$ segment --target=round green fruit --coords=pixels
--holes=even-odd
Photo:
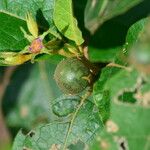
[[[76,58],[68,58],[66,59],[61,61],[57,66],[54,74],[54,78],[57,84],[62,91],[66,94],[76,94],[82,92],[89,84],[88,78],[90,74],[90,72],[89,68],[84,65],[84,63]]]
[[[64,117],[74,112],[79,104],[80,100],[80,97],[76,96],[61,96],[61,97],[54,100],[52,107],[53,113],[60,117]]]

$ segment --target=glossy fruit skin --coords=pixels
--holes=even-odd
[[[57,66],[54,74],[54,78],[57,84],[62,91],[66,94],[73,94],[71,95],[77,94],[83,91],[89,84],[88,80],[84,79],[84,77],[88,77],[90,73],[90,71],[88,67],[86,67],[82,61],[77,59],[78,58],[68,58],[66,59],[61,61]]]
[[[53,113],[59,117],[63,117],[67,116],[75,111],[77,107],[78,106],[80,101],[80,97],[78,96],[62,96],[54,100],[53,105],[52,103],[52,107]]]

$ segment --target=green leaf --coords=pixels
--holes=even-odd
[[[34,129],[33,132],[33,136],[31,137],[28,133],[24,141],[24,136],[23,139],[17,138],[21,136],[18,135],[15,140],[14,147],[17,147],[18,143],[18,142],[23,141],[22,144],[22,148],[25,147],[30,149],[39,150],[47,150],[51,148],[55,144],[61,146],[64,144],[65,138],[68,131],[69,125],[69,123],[61,122],[52,122],[54,123],[46,124]],[[70,134],[67,142],[67,146],[79,140],[82,142],[86,143],[91,141],[94,137],[97,132],[101,130],[102,126],[99,116],[97,112],[92,109],[94,109],[94,105],[90,102],[88,100],[80,110],[75,120]]]
[[[129,28],[126,38],[126,44],[128,49],[132,47],[137,42],[141,35],[144,30],[146,23],[148,20],[149,19],[143,19],[139,21],[134,24]]]
[[[115,67],[106,67],[102,69],[102,71],[100,77],[94,85],[93,94],[93,98],[95,103],[98,108],[103,121],[106,122],[109,117],[110,117],[111,101],[115,99],[115,100],[118,99],[122,101],[123,101],[123,99],[119,97],[123,95],[124,93],[123,98],[126,99],[129,93],[125,93],[123,92],[127,92],[134,91],[136,87],[137,89],[137,84],[139,75],[137,71],[135,70],[130,71],[123,69]],[[125,101],[128,102],[135,102],[135,99],[132,99],[131,94],[130,95],[129,99]]]
[[[23,131],[19,131],[14,141],[14,143],[18,143],[15,145],[13,145],[12,150],[21,150],[23,146],[23,143],[25,139],[25,135],[21,132]]]
[[[106,23],[93,35],[91,35],[89,42],[88,48],[88,52],[90,60],[94,62],[111,62],[115,60],[117,55],[123,52],[124,48],[125,38],[128,28],[128,27],[123,24],[119,24],[121,23],[117,20],[122,20],[122,18],[120,16],[119,19],[110,21]]]
[[[73,41],[78,45],[81,45],[84,41],[82,37],[82,34],[78,27],[77,22],[77,21],[73,16],[72,4],[72,0],[56,0],[55,6],[54,15],[53,17],[54,21],[55,24],[58,29],[64,36]]]
[[[127,0],[112,0],[114,1],[108,0],[104,0],[98,1],[100,0],[93,0],[95,1],[88,0],[88,2],[85,11],[85,25],[88,30],[92,33],[94,33],[98,28],[101,25],[106,21],[125,12],[136,5],[142,1],[143,0],[131,0],[133,1]]]
[[[52,77],[53,77],[53,73],[56,65],[52,65],[48,63],[43,62],[38,65],[39,64],[37,64],[33,66],[28,78],[27,78],[25,83],[21,86],[20,90],[18,91],[16,87],[16,91],[12,91],[12,89],[6,93],[8,95],[14,95],[13,100],[18,101],[17,105],[10,111],[7,117],[7,122],[9,126],[13,127],[17,126],[18,127],[22,127],[26,128],[31,129],[32,126],[36,126],[37,124],[45,122],[49,122],[50,120],[55,118],[53,112],[52,114],[51,106],[53,99],[59,95],[60,93],[55,82]],[[18,75],[12,82],[13,83],[18,82],[15,80],[19,80],[19,72]],[[15,96],[14,92],[18,92],[19,96]],[[11,100],[11,97],[6,97],[7,100]],[[22,69],[22,73],[27,70]],[[15,88],[15,84],[11,86]],[[17,81],[20,82],[21,85],[21,81]],[[50,73],[50,78],[49,76]]]
[[[78,106],[80,101],[80,97],[76,96],[71,96],[61,95],[60,97],[54,100],[52,105],[52,109],[55,114],[60,117],[64,117],[71,114],[72,113],[76,110]]]
[[[149,52],[150,46],[150,42],[149,44],[150,36],[149,32],[150,28],[149,29],[150,22],[150,18],[149,18],[145,19],[145,21],[146,22],[142,27],[142,33],[141,31],[138,37],[137,41],[131,48],[129,55],[129,59],[131,64],[134,65],[135,68],[141,72],[145,74],[149,74],[150,73],[149,69],[150,71],[150,50]]]
[[[115,59],[118,52],[122,50],[122,49],[121,45],[120,47],[111,48],[107,49],[98,49],[91,46],[89,46],[89,57],[90,61],[95,62],[113,62]]]
[[[37,16],[37,19],[42,19],[43,17],[44,16],[49,23],[49,25],[52,25],[53,27],[53,21],[52,19],[54,7],[54,0],[43,0],[45,1],[37,0],[31,0],[27,2],[26,0],[14,0],[16,1],[8,0],[1,0],[2,5],[0,5],[0,10],[4,10],[12,13],[17,15],[18,16],[22,18],[25,18],[27,12],[31,12],[34,16]],[[41,18],[38,17],[40,16]],[[43,21],[42,23],[44,23]]]
[[[97,138],[96,142],[91,146],[90,150],[95,150],[104,149],[104,147],[110,150],[122,149],[122,147],[126,147],[123,149],[127,149],[146,150],[150,149],[150,138],[149,140],[150,132],[150,122],[146,120],[149,117],[150,113],[150,108],[145,108],[140,106],[134,105],[129,105],[122,103],[113,102],[111,108],[111,114],[110,118],[106,124],[106,128]]]
[[[138,40],[139,36],[141,36],[141,33],[144,31],[145,25],[148,19],[142,19],[131,26],[128,31],[127,36],[126,35],[125,27],[120,25],[116,23],[110,23],[110,27],[109,24],[109,23],[104,26],[99,30],[97,31],[95,35],[91,36],[91,41],[93,41],[89,44],[88,51],[90,61],[95,62],[114,62],[117,56],[120,55],[119,57],[128,54],[131,48]],[[121,34],[116,34],[119,36],[114,38],[113,36],[108,37],[107,35],[110,34],[114,35],[114,30],[121,32],[125,32],[123,43],[121,45],[120,43],[115,46],[112,45],[114,44],[109,45],[113,40],[113,38],[117,40],[119,43],[119,37],[121,40]],[[125,35],[126,37],[126,39],[124,39]],[[112,38],[109,40],[107,39]]]
[[[20,29],[20,27],[27,28],[26,26],[26,22],[23,20],[14,15],[6,13],[7,12],[0,12],[0,21],[1,19],[0,24],[0,51],[19,51],[24,48],[27,44],[27,43],[26,39],[25,39],[23,34]]]
[[[135,70],[131,69],[133,70],[128,70],[122,69],[122,70],[118,72],[113,76],[110,78],[109,79],[105,85],[105,90],[109,90],[110,92],[111,99],[116,99],[122,94],[126,91],[126,92],[133,91],[136,89],[138,81],[139,73]]]
[[[110,95],[110,91],[106,89],[105,90],[105,85],[109,79],[110,78],[111,78],[121,69],[114,67],[106,67],[104,68],[103,68],[99,79],[98,80],[94,85],[93,94],[93,98],[95,103],[99,110],[100,114],[100,115],[102,118],[103,122],[107,122],[105,121],[109,118],[110,114],[110,99],[111,101]]]
[[[0,21],[1,19],[0,26],[0,51],[3,50],[11,51],[11,50],[15,51],[19,51],[23,49],[27,44],[26,38],[25,40],[23,34],[20,30],[21,25],[27,32],[26,21],[24,20],[27,13],[27,12],[31,12],[33,15],[37,20],[39,27],[40,28],[45,31],[46,30],[50,27],[54,27],[53,21],[52,16],[53,18],[54,4],[54,0],[47,0],[43,1],[39,0],[31,0],[27,2],[25,1],[27,0],[17,0],[13,1],[9,0],[1,0],[0,5]],[[54,28],[53,28],[54,30],[56,29]]]

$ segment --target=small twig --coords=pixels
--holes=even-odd
[[[124,66],[117,64],[113,63],[110,63],[106,66],[109,67],[116,67],[124,69],[128,71],[131,71],[132,69],[132,68]]]
[[[8,143],[9,145],[11,140],[10,135],[8,129],[7,129],[3,115],[2,108],[2,102],[5,92],[10,81],[10,79],[12,75],[16,68],[17,67],[7,67],[4,73],[2,80],[0,82],[0,150],[3,145],[4,147],[8,145]]]

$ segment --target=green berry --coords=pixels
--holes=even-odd
[[[61,96],[61,97],[54,100],[52,107],[52,109],[54,113],[55,114],[60,117],[64,117],[74,112],[76,109],[80,101],[80,97],[76,96]]]
[[[85,79],[86,76],[87,78],[90,74],[90,72],[89,68],[84,65],[84,63],[76,58],[67,58],[69,59],[62,60],[57,66],[54,74],[54,78],[57,84],[62,91],[66,94],[76,94],[82,92],[89,84],[88,80]]]

